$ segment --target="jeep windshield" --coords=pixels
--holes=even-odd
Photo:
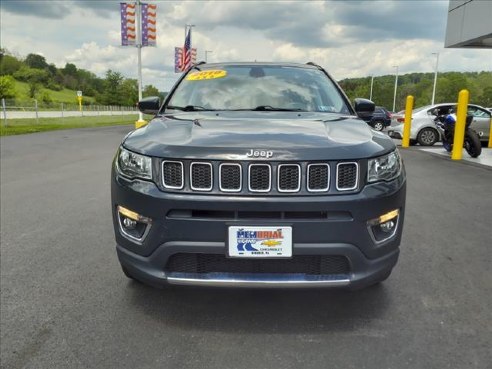
[[[178,85],[165,108],[166,111],[260,111],[264,112],[281,111],[310,112],[320,112],[346,114],[352,114],[346,101],[334,83],[320,70],[307,67],[258,65],[218,65],[196,68],[191,70]]]

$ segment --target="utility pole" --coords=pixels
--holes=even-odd
[[[434,80],[432,98],[431,105],[434,105],[435,100],[435,96],[437,81],[438,68],[439,58],[439,54],[437,51],[436,53],[432,53],[432,55],[436,55],[436,62],[435,67]]]
[[[394,94],[393,107],[392,111],[395,112],[396,102],[396,95],[397,91],[398,77],[399,67],[400,66],[396,65],[392,67],[395,68],[396,68],[395,84],[394,89]]]
[[[136,4],[137,20],[136,25],[137,43],[136,48],[137,46],[138,64],[138,100],[140,101],[142,98],[142,62],[141,58],[142,42],[142,36],[141,31],[142,27],[141,22],[141,0],[137,0]],[[146,122],[143,118],[143,113],[139,111],[139,118],[136,124],[137,128],[142,126],[146,124]]]
[[[369,100],[373,101],[372,100],[373,89],[374,75],[371,75],[371,80],[370,91],[370,95]]]

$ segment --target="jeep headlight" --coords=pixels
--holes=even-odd
[[[134,153],[125,149],[121,147],[118,154],[117,163],[117,168],[123,175],[131,178],[152,179],[152,162],[151,158],[146,156]]]
[[[393,180],[400,175],[402,166],[401,159],[397,149],[389,154],[377,158],[369,159],[368,162],[368,182],[387,181]]]

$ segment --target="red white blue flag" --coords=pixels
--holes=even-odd
[[[134,46],[136,43],[136,31],[135,27],[136,9],[135,3],[120,3],[121,27],[121,40],[122,46]]]
[[[185,71],[192,65],[196,63],[196,60],[197,52],[196,48],[191,48],[191,62],[187,68],[183,63],[183,48],[179,47],[175,47],[175,73],[180,73]]]
[[[141,3],[142,17],[142,46],[156,46],[156,13],[157,5],[153,4],[147,4]]]
[[[191,29],[189,29],[185,39],[185,42],[183,48],[175,47],[175,73],[183,72],[189,69],[196,61],[196,49],[191,48]]]

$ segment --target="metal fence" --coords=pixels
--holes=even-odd
[[[31,100],[19,100],[1,99],[2,120],[6,126],[9,119],[35,119],[38,123],[40,118],[54,118],[75,117],[86,116],[109,115],[122,115],[138,113],[136,106],[99,105],[91,103],[80,106],[78,104],[58,103],[44,103],[35,99]]]

